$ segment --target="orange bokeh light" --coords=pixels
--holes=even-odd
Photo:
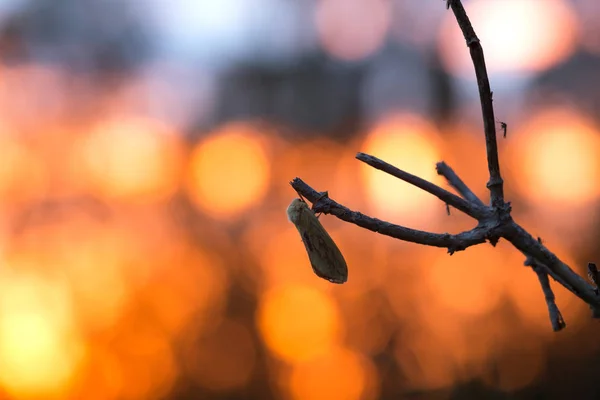
[[[577,42],[577,18],[569,3],[563,0],[515,0],[493,1],[474,0],[465,5],[466,10],[485,51],[486,63],[490,72],[527,72],[544,70],[567,58],[575,51]],[[464,38],[452,13],[447,13],[440,30],[439,45],[442,60],[448,70],[455,74],[475,79],[472,63]]]
[[[465,124],[457,124],[445,128],[444,139],[444,153],[442,158],[460,177],[482,201],[487,202],[489,194],[486,184],[489,179],[484,135],[479,131],[474,131],[473,127]],[[444,182],[442,186],[451,192],[455,192],[447,182]],[[504,143],[500,143],[500,148]]]
[[[0,126],[0,197],[2,202],[23,200],[42,193],[47,179],[43,165],[33,152],[20,141],[16,135],[10,132],[11,128],[8,126]]]
[[[270,176],[270,166],[264,139],[255,128],[248,124],[238,122],[223,126],[199,143],[193,152],[190,165],[190,176],[188,187],[188,193],[198,207],[213,216],[224,219],[237,216],[243,211],[259,202],[267,192]]]
[[[377,157],[407,172],[433,182],[440,180],[435,169],[436,162],[440,161],[440,150],[437,132],[433,126],[423,119],[414,115],[403,114],[389,117],[383,120],[372,129],[362,147],[362,151]],[[437,219],[435,215],[441,215],[445,207],[439,200],[430,194],[374,168],[364,165],[361,171],[363,180],[367,188],[368,200],[376,210],[377,216],[383,219],[397,218],[401,224],[413,227],[418,224],[420,228],[433,228]]]
[[[450,257],[446,254],[440,256],[433,264],[427,267],[427,273],[432,299],[458,313],[476,315],[488,312],[498,305],[502,297],[504,285],[505,267],[506,260],[502,257],[500,249],[486,244],[482,244],[454,254]]]
[[[290,387],[292,398],[300,400],[308,399],[315,400],[364,400],[378,398],[377,372],[373,364],[365,358],[348,350],[336,347],[318,357],[306,362],[300,363],[294,366],[290,378]]]
[[[160,399],[169,393],[178,375],[178,365],[169,338],[161,328],[155,325],[148,319],[140,315],[129,315],[122,322],[117,332],[110,338],[108,343],[104,344],[116,357],[116,362],[112,366],[112,374],[113,383],[118,382],[119,390],[119,398],[131,400]],[[82,390],[89,391],[93,384],[89,384]],[[95,343],[95,347],[102,347],[101,343]],[[94,359],[90,358],[89,362],[94,365]]]
[[[358,60],[367,57],[375,52],[385,42],[391,23],[391,15],[390,2],[386,0],[320,0],[317,4],[315,12],[315,21],[321,45],[327,52],[335,57],[345,60]]]
[[[257,315],[257,323],[262,337],[266,345],[274,355],[288,362],[297,362],[309,360],[326,352],[337,343],[340,337],[341,322],[338,309],[330,296],[310,286],[292,285],[286,285],[273,288],[263,294]]]
[[[127,117],[120,119],[115,118],[98,124],[79,144],[73,160],[73,167],[75,174],[82,174],[81,179],[93,191],[105,197],[125,199],[136,202],[146,202],[164,199],[174,193],[178,186],[182,156],[181,144],[175,133],[157,121],[148,119]]]
[[[540,112],[524,123],[515,134],[520,139],[508,148],[509,170],[516,178],[512,180],[520,194],[539,205],[567,205],[571,206],[584,205],[600,198],[600,186],[596,185],[600,178],[600,134],[592,121],[574,111],[563,108],[554,108]]]

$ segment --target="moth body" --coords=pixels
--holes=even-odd
[[[313,270],[316,275],[333,283],[343,283],[347,281],[348,271],[346,263],[338,247],[322,225],[315,214],[301,198],[295,198],[288,207],[287,212],[288,219],[294,224],[300,234],[303,243],[307,252]]]

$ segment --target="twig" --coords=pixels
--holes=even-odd
[[[442,161],[436,164],[436,169],[438,174],[444,176],[450,185],[464,198],[472,203],[474,203],[481,207],[485,207],[485,206],[481,199],[478,198],[471,190],[446,163]]]
[[[394,166],[376,157],[360,152],[356,156],[357,159],[373,167],[389,174],[411,184],[424,190],[434,195],[444,202],[452,206],[470,216],[477,219],[480,219],[488,216],[489,212],[486,208],[475,205],[468,201],[428,181],[401,170]]]
[[[437,247],[446,248],[450,254],[463,250],[471,246],[485,242],[493,227],[486,224],[480,224],[474,229],[456,235],[433,233],[409,228],[373,218],[356,211],[351,210],[312,188],[299,178],[295,178],[291,183],[292,187],[301,195],[313,203],[313,211],[334,215],[340,219],[377,233],[405,241]]]
[[[502,209],[504,205],[503,180],[501,176],[500,170],[496,136],[495,120],[490,85],[482,47],[460,0],[456,0],[449,3],[460,27],[469,49],[474,66],[479,90],[483,119],[486,143],[488,167],[490,175],[490,179],[486,186],[490,189],[492,207],[498,209]]]
[[[552,327],[555,332],[559,331],[566,327],[566,324],[555,302],[555,296],[550,286],[550,284],[546,270],[532,258],[528,257],[524,264],[527,266],[531,266],[534,272],[536,273],[544,294],[547,305]]]

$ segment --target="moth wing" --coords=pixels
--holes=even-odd
[[[316,275],[329,281],[335,283],[343,283],[347,281],[348,275],[347,265],[340,250],[322,225],[318,219],[310,209],[306,208],[301,216],[302,222],[296,225],[308,254],[311,265]]]

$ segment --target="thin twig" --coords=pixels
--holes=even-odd
[[[546,270],[533,259],[529,256],[525,262],[525,266],[531,266],[533,270],[536,274],[542,288],[547,305],[550,319],[552,327],[555,332],[559,331],[566,327],[566,324],[555,302],[555,296],[551,288]]]
[[[481,219],[490,215],[489,211],[484,207],[477,206],[466,200],[428,181],[404,171],[376,157],[360,152],[356,156],[357,159],[373,167],[389,174],[411,184],[424,190],[434,195],[444,202],[472,217],[476,219]]]
[[[441,234],[412,229],[370,217],[359,212],[351,210],[312,188],[299,178],[295,178],[291,183],[292,187],[301,195],[313,204],[313,211],[333,215],[344,221],[352,223],[366,229],[401,240],[436,247],[447,248],[450,254],[460,251],[477,244],[485,243],[486,239],[490,234],[491,226],[482,224],[471,230],[454,235],[446,233]]]
[[[537,262],[546,266],[554,278],[566,288],[591,306],[596,314],[596,309],[600,309],[600,297],[596,296],[593,287],[541,243],[515,222],[511,221],[502,231],[501,236],[512,244],[523,253],[533,257]]]
[[[438,174],[444,176],[450,185],[464,198],[472,203],[474,203],[481,207],[485,207],[483,201],[476,196],[472,191],[458,176],[453,170],[452,168],[442,161],[436,164],[436,169]]]
[[[450,2],[450,5],[460,27],[469,49],[474,66],[478,85],[483,119],[486,144],[488,167],[490,175],[490,179],[486,186],[490,189],[492,207],[501,210],[504,206],[503,181],[500,171],[496,134],[495,120],[490,85],[482,47],[463,6],[460,0]]]

